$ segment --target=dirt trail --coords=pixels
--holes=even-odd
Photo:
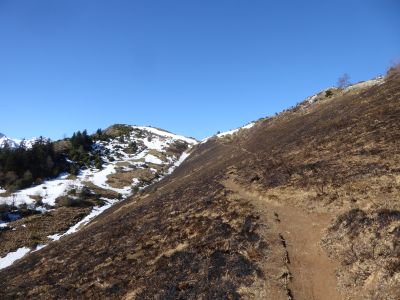
[[[327,227],[332,217],[330,214],[314,213],[308,213],[299,208],[287,205],[281,202],[273,201],[265,197],[254,191],[250,191],[237,184],[234,180],[230,179],[224,182],[225,187],[235,193],[241,198],[251,201],[261,215],[270,222],[278,233],[278,237],[286,252],[286,257],[283,258],[290,273],[287,286],[288,292],[288,298],[296,300],[301,299],[329,300],[344,299],[337,290],[337,283],[335,273],[336,265],[327,256],[319,244],[322,236],[323,229]]]

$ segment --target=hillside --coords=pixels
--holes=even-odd
[[[400,294],[400,78],[397,73],[386,77],[347,88],[324,91],[275,117],[262,119],[243,129],[213,137],[195,146],[187,159],[170,175],[117,203],[76,233],[67,236],[23,258],[0,272],[0,298],[128,299],[398,299]]]
[[[95,141],[89,154],[94,157],[98,156],[102,164],[98,166],[90,165],[84,165],[78,169],[77,174],[63,173],[55,179],[51,179],[24,189],[11,192],[0,190],[0,269],[11,263],[13,259],[21,256],[32,250],[41,249],[52,240],[57,240],[61,237],[76,231],[93,218],[116,203],[133,194],[170,173],[187,156],[186,152],[197,142],[193,139],[180,136],[155,128],[122,125],[115,125],[106,129]],[[55,142],[55,148],[68,147],[69,139]],[[68,157],[67,161],[73,166],[77,164]]]

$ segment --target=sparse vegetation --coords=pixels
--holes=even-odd
[[[67,195],[61,196],[56,199],[56,203],[58,207],[90,207],[96,205],[103,205],[104,201],[100,199],[100,197],[89,189],[89,188],[85,186],[78,192],[75,188],[68,191]]]
[[[374,276],[376,283],[379,287],[379,290],[369,290],[369,297],[376,297],[378,294],[385,299],[392,299],[396,292],[390,288],[390,282],[389,278],[395,278],[400,272],[400,210],[381,209],[374,211],[364,211],[360,209],[353,209],[338,216],[335,222],[328,230],[326,235],[323,240],[324,244],[331,256],[343,263],[343,267],[339,277],[341,285],[345,288],[355,285],[363,287],[370,276]]]
[[[103,131],[103,135],[114,138],[122,136],[130,135],[133,130],[134,129],[130,126],[122,124],[116,124],[112,126]]]

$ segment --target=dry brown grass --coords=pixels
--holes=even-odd
[[[150,182],[155,178],[155,174],[154,174],[148,169],[139,169],[131,171],[126,171],[114,173],[107,176],[107,181],[106,181],[111,187],[118,188],[123,188],[127,186],[131,186],[132,184],[132,180],[135,178],[139,179],[142,182]]]
[[[398,177],[400,173],[400,84],[395,77],[388,77],[383,84],[362,89],[355,93],[339,93],[314,104],[300,106],[272,118],[262,120],[249,130],[244,130],[228,139],[213,139],[197,147],[186,161],[171,175],[140,194],[113,207],[81,231],[23,259],[10,268],[0,272],[0,295],[4,297],[37,298],[88,298],[191,299],[195,298],[218,299],[256,298],[260,289],[268,285],[267,263],[275,264],[278,257],[273,255],[282,247],[273,236],[262,235],[259,227],[253,230],[253,224],[260,222],[258,210],[244,198],[230,199],[230,193],[220,183],[234,167],[240,186],[253,186],[273,202],[293,204],[297,212],[300,208],[320,213],[325,211],[340,216],[331,226],[324,242],[332,257],[342,264],[339,271],[343,283],[352,280],[353,286],[342,284],[343,292],[354,298],[372,297],[367,288],[379,283],[381,295],[398,296],[398,269],[394,254],[398,240],[396,222],[389,213],[398,206]],[[345,263],[349,257],[346,248],[353,244],[361,245],[356,256],[364,259],[350,260],[357,269],[349,268]],[[370,244],[382,246],[384,255],[378,260],[372,259]],[[351,213],[355,209],[362,210],[371,226],[364,226],[358,214]],[[349,220],[357,225],[355,230],[345,226]],[[169,253],[170,249],[178,249],[183,243],[185,248]],[[388,209],[387,213],[380,217],[381,209]],[[383,262],[384,269],[379,268],[378,262]],[[270,268],[271,275],[278,270]],[[384,276],[379,275],[385,269]]]
[[[39,244],[46,244],[50,241],[47,236],[60,232],[64,232],[83,218],[91,211],[91,208],[81,208],[63,207],[44,214],[35,215],[16,221],[10,223],[8,229],[0,230],[0,257],[1,257],[10,252],[22,247],[27,247],[34,248]]]

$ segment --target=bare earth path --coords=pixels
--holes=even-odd
[[[256,192],[245,189],[231,179],[229,179],[224,182],[225,187],[239,196],[239,197],[249,201],[255,206],[261,216],[270,222],[274,220],[273,228],[278,232],[278,238],[281,239],[282,246],[286,249],[286,265],[290,273],[287,286],[289,299],[309,299],[322,300],[327,299],[331,300],[344,299],[337,290],[337,285],[335,273],[336,266],[327,256],[319,244],[322,236],[323,229],[327,227],[332,216],[330,214],[314,213],[309,213],[299,208],[291,206],[281,202],[273,201],[263,196]]]

